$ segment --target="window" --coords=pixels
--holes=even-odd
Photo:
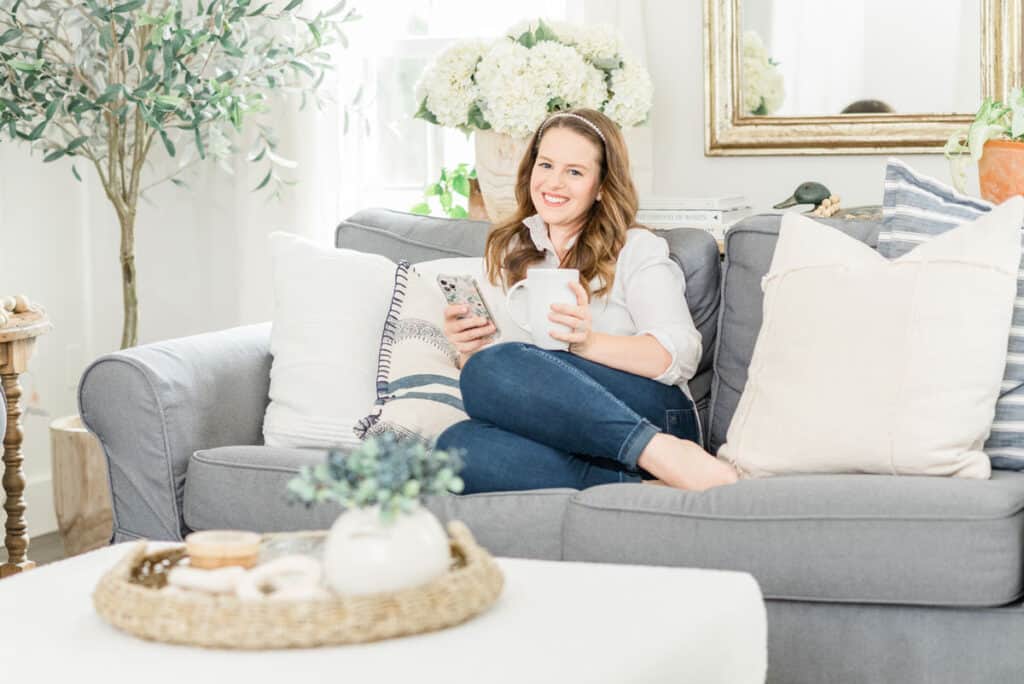
[[[350,119],[350,129],[341,154],[351,156],[346,165],[348,180],[359,184],[354,192],[346,192],[349,212],[361,207],[380,206],[404,210],[421,200],[424,186],[438,177],[442,166],[451,168],[461,162],[473,163],[473,141],[458,130],[442,128],[412,117],[419,105],[415,100],[414,87],[427,63],[439,52],[458,39],[496,37],[519,21],[541,17],[553,20],[581,21],[583,0],[518,0],[515,4],[468,3],[449,0],[400,0],[369,5],[349,32],[352,41],[340,73],[342,82],[361,82],[363,89],[358,114]]]

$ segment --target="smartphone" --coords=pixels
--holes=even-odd
[[[465,305],[469,307],[469,312],[466,316],[483,318],[494,325],[495,331],[492,337],[497,340],[500,336],[500,331],[494,317],[491,313],[475,279],[469,275],[454,275],[438,274],[437,282],[448,304],[455,305]]]

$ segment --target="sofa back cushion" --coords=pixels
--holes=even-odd
[[[483,256],[489,223],[477,221],[428,217],[385,209],[374,208],[358,212],[339,225],[336,231],[336,247],[382,254],[396,261],[404,259],[414,263],[448,257]],[[690,381],[690,390],[706,424],[710,395],[712,364],[718,320],[720,271],[719,252],[714,239],[703,230],[682,228],[654,232],[668,241],[670,257],[680,265],[686,278],[686,301],[695,324],[702,336],[703,356],[696,376]]]
[[[725,246],[725,263],[722,275],[722,298],[715,354],[707,448],[714,454],[725,441],[727,431],[747,380],[747,371],[762,321],[763,292],[761,286],[762,279],[768,272],[778,238],[782,214],[761,214],[742,220],[727,232]],[[834,227],[872,247],[876,247],[880,224],[873,221],[834,219],[819,219],[821,223]]]
[[[879,236],[878,250],[888,258],[897,258],[965,222],[974,220],[993,210],[993,205],[987,201],[960,193],[941,181],[917,172],[898,159],[890,159],[887,164],[883,205],[883,226]],[[993,468],[1024,470],[1024,259],[1021,260],[1017,284],[1017,297],[1008,344],[1002,386],[989,436],[984,445]]]

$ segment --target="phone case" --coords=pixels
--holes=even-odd
[[[441,274],[437,276],[437,281],[448,304],[461,304],[470,306],[470,312],[468,316],[482,317],[494,324],[495,328],[494,339],[500,338],[500,330],[484,299],[474,278],[468,275],[449,275]]]

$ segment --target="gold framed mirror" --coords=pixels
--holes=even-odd
[[[704,0],[705,95],[705,152],[707,156],[857,154],[941,152],[949,135],[971,122],[983,96],[1006,100],[1011,89],[1022,84],[1022,0],[964,0],[936,3],[932,0],[864,0]],[[780,51],[787,54],[780,61],[772,55]]]

